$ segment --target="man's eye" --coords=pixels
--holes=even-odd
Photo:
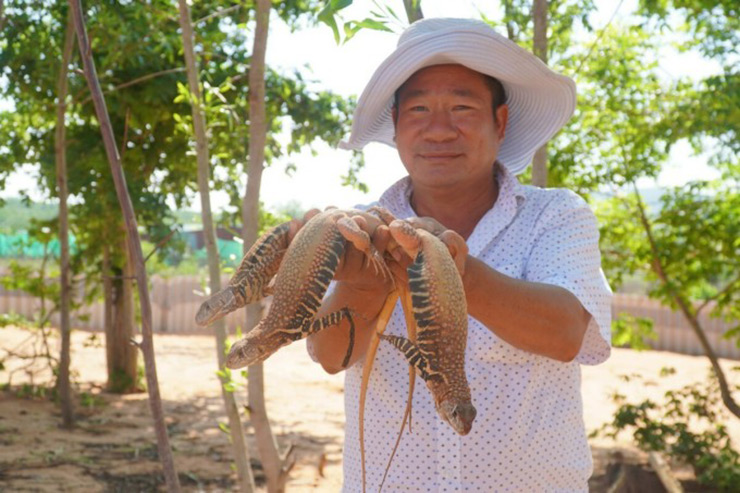
[[[472,107],[467,105],[457,105],[452,109],[457,110],[467,110],[472,109]]]
[[[419,112],[426,111],[426,107],[421,105],[417,105],[409,108],[409,111],[415,112]]]

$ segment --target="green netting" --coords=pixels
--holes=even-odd
[[[44,245],[40,242],[30,240],[27,232],[22,231],[14,234],[0,234],[0,258],[43,258],[44,254]],[[59,257],[60,253],[60,246],[58,240],[54,239],[47,246],[47,252],[53,256]],[[71,252],[75,252],[76,245],[74,235],[70,234],[69,242]]]

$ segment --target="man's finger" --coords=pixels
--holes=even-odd
[[[380,225],[382,226],[377,227],[372,237],[373,244],[377,251],[382,253],[386,251],[390,242],[391,236],[388,227],[384,225]]]
[[[464,239],[457,233],[451,230],[446,230],[439,235],[439,239],[446,245],[461,276],[464,275],[465,264],[468,253],[468,247]]]
[[[319,209],[315,208],[308,210],[304,215],[303,220],[304,225],[307,222],[316,215],[321,212]]]
[[[436,236],[442,235],[441,234],[448,229],[440,223],[434,219],[429,217],[412,217],[405,220],[416,229],[422,229]]]

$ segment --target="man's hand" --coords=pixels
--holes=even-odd
[[[444,227],[441,223],[430,217],[413,217],[402,221],[409,224],[416,229],[424,230],[432,234],[438,238],[446,245],[461,276],[465,275],[465,267],[468,255],[468,248],[464,239],[457,233]],[[406,270],[413,260],[407,252],[398,245],[398,241],[394,238],[393,247],[390,252],[394,261],[387,261],[388,265],[395,278],[397,283],[407,283],[408,281]],[[391,222],[391,236],[393,237],[394,226]]]
[[[388,291],[392,286],[391,279],[373,267],[366,254],[356,248],[348,241],[346,245],[345,252],[335,273],[334,280],[341,281],[347,286],[359,291]],[[375,249],[383,256],[389,245],[391,237],[388,227],[384,224],[373,228],[363,216],[349,213],[349,217],[369,236]],[[317,209],[311,209],[300,219],[294,219],[290,222],[288,237],[291,243],[298,232],[311,218],[321,212]],[[335,209],[329,206],[326,210]]]

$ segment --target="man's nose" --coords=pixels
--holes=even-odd
[[[429,116],[428,124],[425,129],[424,137],[428,140],[438,142],[448,141],[454,139],[457,135],[457,130],[455,127],[450,113],[446,111],[441,111],[432,111]]]

